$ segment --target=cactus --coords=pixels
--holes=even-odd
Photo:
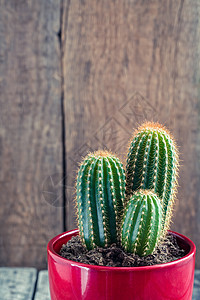
[[[161,238],[162,232],[162,207],[161,202],[157,195],[147,190],[141,190],[134,193],[132,197],[130,198],[124,213],[122,225],[121,236],[121,241],[122,245],[126,251],[143,256],[151,254],[154,250],[157,244]]]
[[[80,236],[88,250],[95,248],[97,246],[105,247],[118,241],[120,233],[120,220],[123,212],[123,208],[125,193],[125,172],[121,163],[118,158],[106,151],[99,151],[88,154],[81,165],[78,173],[77,182],[77,210]]]
[[[174,141],[168,130],[164,127],[157,123],[146,122],[134,133],[129,150],[126,168],[126,188],[127,198],[135,191],[139,189],[146,189],[153,190],[158,196],[161,199],[163,207],[163,228],[167,228],[171,218],[171,213],[175,195],[177,178],[178,162],[178,152]]]

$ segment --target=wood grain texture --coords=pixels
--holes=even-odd
[[[33,268],[0,268],[0,300],[9,300],[13,299],[24,300],[32,300],[34,290],[37,277],[37,270]]]
[[[192,300],[198,300],[200,297],[200,270],[195,270],[194,280],[194,284],[193,293]]]
[[[41,270],[38,275],[38,278],[36,290],[34,300],[51,300],[50,295],[49,287],[48,272],[47,270]]]
[[[62,206],[62,198],[55,195],[44,194],[43,190],[62,194],[62,186],[57,185],[58,178],[62,176],[61,99],[60,52],[58,33],[60,29],[60,0],[48,1],[16,0],[6,1],[0,0],[0,97],[1,101],[0,118],[0,193],[0,265],[7,266],[34,266],[40,268],[46,267],[46,244],[50,238],[62,231]],[[53,175],[54,188],[48,175]],[[57,201],[53,203],[55,196]]]
[[[174,215],[172,228],[188,236],[200,247],[200,159],[199,155],[200,151],[200,74],[199,70],[200,52],[200,28],[199,24],[200,4],[199,0],[187,0],[169,1],[164,0],[148,1],[137,0],[123,1],[119,0],[113,1],[76,0],[72,1],[64,1],[63,14],[63,28],[62,32],[63,56],[62,60],[64,79],[63,87],[65,111],[67,180],[67,188],[66,223],[68,229],[75,227],[75,222],[73,197],[75,176],[81,156],[86,154],[88,150],[94,150],[99,147],[108,148],[119,153],[123,157],[132,129],[145,120],[159,121],[167,126],[175,137],[180,150],[181,162],[179,184],[178,199]],[[197,253],[197,265],[200,266],[200,254]]]

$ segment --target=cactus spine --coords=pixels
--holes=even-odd
[[[78,173],[77,182],[77,203],[79,227],[80,235],[84,243],[88,249],[92,249],[98,246],[105,247],[117,241],[120,233],[120,220],[123,210],[123,206],[125,194],[125,173],[122,165],[118,158],[117,158],[107,151],[96,151],[98,152],[88,154],[81,165]]]
[[[153,123],[147,122],[140,127],[135,133],[132,140],[129,150],[126,168],[126,186],[127,196],[129,196],[135,191],[139,189],[146,189],[153,190],[158,196],[161,199],[163,207],[163,227],[167,228],[171,218],[171,214],[176,188],[178,161],[178,154],[175,143],[168,130],[164,127],[157,123]]]
[[[162,206],[160,200],[157,195],[147,190],[141,190],[137,192],[130,198],[124,213],[122,225],[121,237],[121,241],[122,245],[126,251],[143,256],[150,254],[153,252],[158,242],[161,237],[162,232]]]

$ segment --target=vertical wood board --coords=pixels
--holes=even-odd
[[[34,266],[40,268],[46,267],[46,246],[49,239],[62,231],[62,186],[58,183],[62,176],[62,154],[61,99],[60,48],[58,34],[60,30],[60,1],[30,1],[13,1],[0,1],[0,99],[1,103],[0,114],[0,201],[1,205],[0,214],[0,264],[4,266]]]

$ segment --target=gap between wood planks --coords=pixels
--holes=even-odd
[[[39,273],[39,272],[37,269],[36,278],[35,284],[33,292],[32,299],[33,300],[35,299],[35,296],[37,288]]]
[[[63,230],[64,232],[68,229],[66,223],[67,225],[67,220],[66,216],[68,212],[66,208],[67,204],[66,190],[67,180],[67,176],[66,169],[67,171],[66,144],[66,139],[65,124],[66,120],[65,115],[65,106],[64,102],[65,98],[64,91],[64,82],[65,84],[64,75],[64,43],[65,39],[64,22],[65,18],[64,14],[65,10],[67,15],[67,21],[68,19],[68,13],[70,4],[70,0],[67,3],[67,8],[68,9],[64,10],[64,1],[62,0],[60,2],[60,29],[57,35],[58,35],[59,42],[60,48],[60,53],[61,75],[61,119],[62,125],[61,123],[62,133],[62,179],[63,185],[62,183],[63,207]]]
[[[64,86],[63,57],[63,30],[63,12],[64,14],[63,5],[63,0],[61,0],[60,5],[60,29],[58,33],[58,37],[60,46],[60,54],[61,74],[61,119],[62,125],[61,123],[62,135],[62,179],[63,185],[62,183],[63,207],[63,231],[66,231],[66,210],[65,208],[67,203],[65,187],[66,187],[66,180],[67,182],[66,175],[66,162],[67,164],[66,155],[66,143],[65,124],[65,119],[64,100]]]

